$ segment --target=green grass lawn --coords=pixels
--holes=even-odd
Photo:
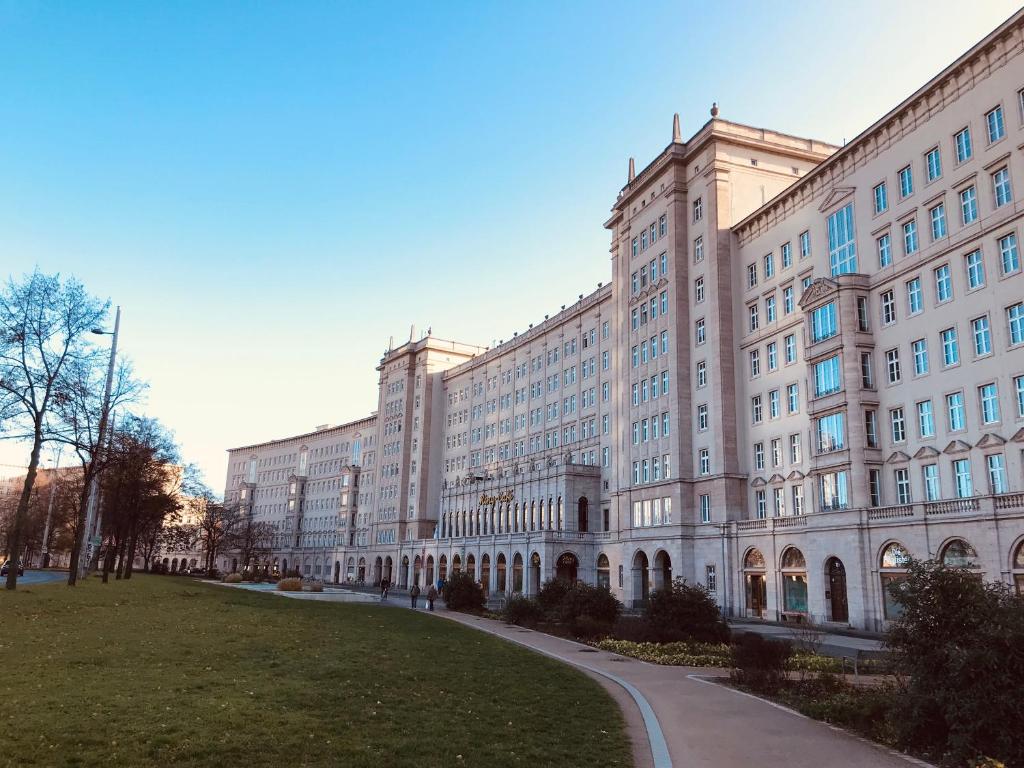
[[[72,590],[61,584],[31,587],[0,595],[0,766],[273,766],[583,766],[632,764],[630,750],[619,709],[600,685],[574,669],[450,621],[397,608],[292,600],[173,577],[138,576],[103,586],[96,578]]]

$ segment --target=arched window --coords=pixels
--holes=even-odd
[[[979,567],[977,554],[973,547],[966,541],[960,538],[951,540],[943,549],[940,558],[944,566],[955,568],[975,568]]]
[[[1024,596],[1024,540],[1022,540],[1016,548],[1012,563],[1012,567],[1017,594]]]
[[[762,554],[757,548],[752,548],[747,553],[744,559],[744,569],[765,569],[765,562]]]
[[[910,561],[910,554],[899,542],[892,542],[883,549],[880,559],[880,580],[882,595],[884,617],[889,620],[897,619],[902,613],[903,607],[895,598],[892,593],[892,589],[899,589],[899,585],[906,581],[906,570]]]
[[[807,613],[808,609],[807,600],[808,593],[805,557],[797,547],[789,547],[783,553],[781,561],[781,572],[783,584],[783,600],[784,610],[801,613]]]
[[[755,617],[762,617],[766,609],[767,595],[764,555],[756,548],[750,548],[744,558],[744,575],[746,598],[746,606],[748,615]]]
[[[496,558],[497,584],[496,590],[500,593],[504,593],[506,590],[506,559],[504,553],[499,553]]]
[[[597,585],[606,589],[610,589],[610,565],[608,557],[604,554],[600,554],[597,559]]]

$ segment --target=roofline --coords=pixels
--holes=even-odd
[[[900,113],[908,109],[917,101],[940,84],[996,40],[1024,20],[1024,8],[1022,8],[997,27],[913,93],[800,179],[731,227],[733,232],[737,232],[765,213],[786,198],[797,193],[844,159],[853,152],[872,135],[894,120]]]
[[[254,444],[241,446],[233,448],[225,449],[229,453],[238,451],[253,450],[280,443],[316,436],[321,436],[326,434],[349,429],[358,425],[367,424],[376,420],[376,412],[372,415],[343,424],[310,432],[266,441]]]

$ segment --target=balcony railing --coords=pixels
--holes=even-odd
[[[977,512],[980,508],[980,500],[975,497],[936,502],[925,504],[925,515],[940,515],[957,513],[962,512]]]

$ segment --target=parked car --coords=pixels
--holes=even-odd
[[[11,564],[10,560],[5,560],[0,569],[0,576],[7,576],[9,571],[10,565]],[[18,567],[18,575],[23,577],[24,573],[24,568],[23,561],[19,558]]]

